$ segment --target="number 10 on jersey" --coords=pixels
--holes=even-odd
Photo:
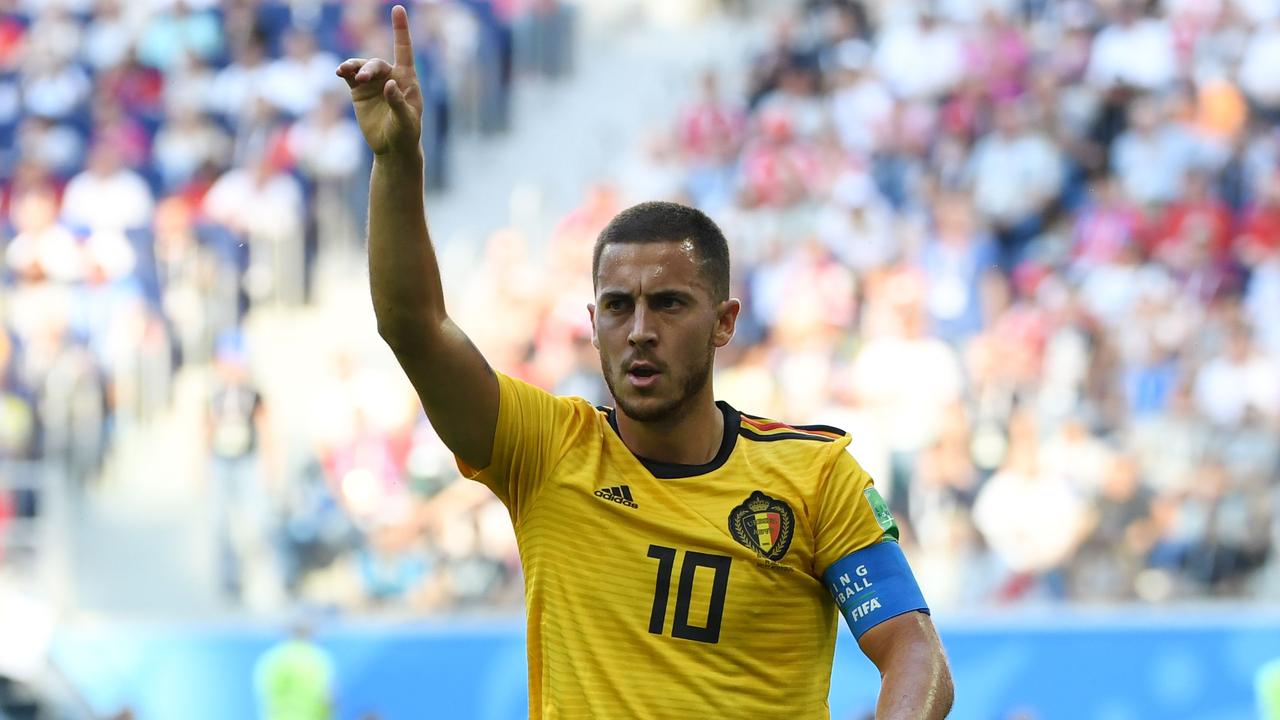
[[[671,632],[672,637],[708,643],[718,643],[731,561],[731,557],[692,551],[685,551],[677,588],[676,603]],[[677,552],[675,548],[650,544],[647,556],[658,561],[654,595],[649,625],[649,632],[658,635],[663,635],[672,574],[676,563]],[[698,568],[706,568],[714,572],[705,627],[689,624],[689,614],[695,579]]]

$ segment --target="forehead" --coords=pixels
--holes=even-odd
[[[704,275],[700,270],[700,259],[692,240],[680,240],[637,243],[610,243],[601,250],[597,279],[598,290],[613,290],[648,291],[663,288],[672,288],[697,286],[709,290]]]

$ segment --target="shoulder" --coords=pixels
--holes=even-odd
[[[535,432],[549,437],[554,436],[562,441],[575,439],[580,432],[594,423],[597,412],[590,402],[580,397],[557,395],[529,381],[513,375],[494,370],[499,388],[499,428],[518,429],[522,433]]]
[[[848,450],[852,437],[843,428],[822,424],[789,424],[776,419],[741,413],[737,439],[746,452],[765,462],[786,467],[789,475],[815,478],[821,486],[829,476],[844,474],[846,469],[841,465],[854,460]]]

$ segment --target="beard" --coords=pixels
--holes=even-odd
[[[603,374],[608,390],[614,399],[618,409],[637,422],[654,423],[677,419],[688,412],[691,401],[709,382],[714,363],[714,347],[709,347],[701,362],[684,366],[683,370],[687,371],[682,380],[670,374],[665,378],[674,381],[677,386],[673,397],[665,398],[653,397],[637,398],[641,402],[633,402],[632,398],[623,397],[615,385],[615,378],[621,376],[625,378],[625,373],[619,373],[617,368],[601,354]],[[668,373],[675,367],[668,364]]]

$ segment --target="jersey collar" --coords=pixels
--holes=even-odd
[[[664,462],[650,459],[631,453],[654,477],[662,479],[673,479],[693,477],[709,473],[721,467],[728,460],[735,446],[741,421],[740,413],[726,402],[717,400],[716,404],[723,414],[724,420],[723,438],[716,456],[706,463],[693,465]],[[609,408],[607,415],[608,421],[615,434],[621,441],[621,436],[618,428],[615,408]]]

